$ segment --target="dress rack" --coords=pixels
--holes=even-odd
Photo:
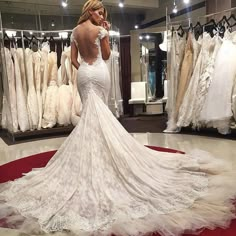
[[[193,27],[192,22],[196,20],[196,25],[200,24],[200,20],[203,19],[211,18],[210,20],[204,23],[210,23],[212,20],[212,26],[214,26],[213,21],[217,24],[221,22],[226,18],[225,14],[232,11],[236,11],[236,7],[231,8],[220,11],[200,16],[194,17],[189,17],[181,20],[173,21],[171,19],[170,14],[168,14],[168,10],[166,8],[166,29],[169,33],[175,27],[182,26],[180,25],[187,22],[189,24],[181,27],[184,29],[191,27]],[[202,128],[201,130],[203,135],[208,135],[208,133],[215,136],[215,129],[213,128]],[[171,56],[170,54],[171,38],[170,34],[168,33],[167,61],[169,61]],[[226,135],[228,136],[226,137],[231,137],[235,139],[236,132],[236,128],[229,127],[231,128],[231,133]],[[229,27],[233,27],[236,26],[236,14],[232,14],[234,13],[232,12],[228,19],[232,19],[232,17],[235,21],[235,23],[231,26]],[[223,14],[222,18],[218,21],[217,22],[213,19],[212,18],[213,17],[222,14]],[[183,128],[183,132],[187,131],[188,134],[190,128],[192,132],[192,128],[188,127],[181,127]],[[170,67],[171,66],[167,66],[167,73],[169,76],[170,72]],[[223,136],[218,133],[218,134],[222,139],[222,137]],[[204,28],[204,24],[200,26]],[[170,65],[170,63],[167,63],[167,65]]]

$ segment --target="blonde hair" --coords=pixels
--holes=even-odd
[[[89,19],[90,15],[89,10],[95,11],[101,8],[105,9],[104,10],[104,12],[103,16],[105,20],[107,17],[107,11],[102,3],[102,1],[98,0],[88,0],[84,5],[82,11],[82,13],[79,19],[78,24],[80,24],[84,22]]]

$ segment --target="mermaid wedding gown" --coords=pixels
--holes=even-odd
[[[232,200],[235,196],[235,174],[227,163],[216,159],[203,152],[198,151],[188,155],[158,152],[148,149],[136,141],[120,124],[107,107],[110,79],[107,67],[101,56],[100,39],[106,35],[107,31],[101,29],[96,42],[98,46],[98,56],[96,61],[91,65],[82,60],[78,72],[78,86],[83,105],[83,113],[78,124],[45,168],[35,169],[18,180],[6,184],[2,186],[5,190],[1,192],[0,217],[6,219],[10,227],[16,227],[36,233],[37,226],[44,233],[65,230],[65,235],[94,235],[107,236],[113,233],[117,235],[142,235],[149,232],[157,231],[162,235],[175,236],[180,235],[187,230],[195,231],[204,227],[213,228],[217,226],[226,227],[235,216]]]

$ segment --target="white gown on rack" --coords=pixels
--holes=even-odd
[[[66,64],[67,56],[65,51],[63,51],[61,57],[61,80],[57,82],[60,85],[58,89],[57,111],[57,122],[59,125],[63,125],[66,126],[70,124],[71,124],[71,113],[73,100],[72,93],[71,89],[72,90],[69,76],[68,75],[66,69]]]
[[[235,58],[236,52],[236,34],[234,33],[230,34],[229,32],[226,32],[222,45],[219,50],[216,57],[215,66],[214,77],[210,85],[203,108],[200,115],[200,121],[206,124],[211,127],[217,128],[220,133],[225,134],[229,133],[230,124],[230,120],[233,115],[232,110],[232,94],[234,79],[236,76],[236,62]]]
[[[198,98],[196,97],[199,81],[204,70],[207,66],[207,63],[209,56],[210,47],[214,46],[214,41],[208,33],[204,32],[202,40],[198,43],[201,43],[201,50],[197,59],[197,60],[189,85],[187,89],[182,103],[180,107],[178,120],[177,125],[179,127],[185,127],[190,125],[192,121],[192,118],[195,106],[195,103]]]
[[[27,88],[26,73],[25,69],[24,54],[23,48],[17,48],[17,56],[19,64],[21,76],[23,90],[26,102],[27,102]],[[28,115],[28,112],[27,113]]]
[[[34,130],[38,128],[39,117],[39,113],[37,96],[35,88],[34,76],[33,63],[33,51],[28,48],[27,48],[25,52],[26,54],[26,68],[28,84],[28,89],[27,102],[29,118],[30,127],[33,131]]]
[[[37,98],[38,108],[38,115],[39,119],[38,120],[38,124],[37,129],[40,130],[42,126],[42,122],[43,108],[42,101],[41,84],[41,55],[39,51],[33,53],[34,75],[35,81],[35,86]]]
[[[22,132],[24,132],[30,129],[29,121],[28,116],[28,111],[27,106],[26,99],[23,87],[21,75],[21,72],[16,49],[12,49],[12,53],[14,61],[15,75],[16,96],[17,112],[18,121],[19,127]]]
[[[91,65],[82,60],[78,72],[78,85],[84,108],[80,121],[66,140],[45,168],[35,169],[24,177],[8,184],[0,195],[7,204],[0,204],[2,218],[6,208],[11,216],[11,209],[15,210],[15,214],[19,213],[24,216],[30,225],[31,229],[37,226],[32,225],[32,221],[40,225],[45,232],[56,231],[66,229],[74,233],[68,235],[96,235],[105,236],[113,233],[117,235],[141,235],[148,232],[158,231],[162,235],[175,236],[179,235],[186,229],[194,230],[204,227],[227,226],[230,219],[235,218],[234,209],[231,199],[235,197],[235,173],[230,172],[230,168],[226,163],[209,156],[204,152],[200,152],[190,155],[156,152],[145,147],[133,138],[120,124],[110,111],[106,105],[108,97],[110,82],[108,69],[101,56],[100,39],[108,33],[102,29],[96,41],[99,51],[97,60]]]
[[[49,82],[46,92],[44,105],[43,110],[42,128],[51,128],[55,126],[57,122],[57,109],[58,95],[57,76],[57,70],[58,72],[57,65],[57,55],[55,52],[51,52],[48,56],[48,69],[47,67]]]
[[[8,103],[10,108],[10,113],[11,119],[10,117],[10,122],[7,122],[7,129],[11,131],[12,132],[16,132],[18,131],[18,127],[17,108],[16,87],[15,83],[16,83],[15,79],[15,75],[14,66],[11,56],[11,52],[6,48],[4,48],[5,52],[6,68],[7,77],[8,81],[9,91]]]

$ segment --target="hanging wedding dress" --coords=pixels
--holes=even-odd
[[[16,49],[12,49],[12,53],[14,61],[15,80],[16,84],[15,83],[16,89],[16,99],[17,109],[17,113],[19,128],[22,132],[24,132],[30,129],[29,123],[27,106],[26,99],[24,92],[21,75],[21,72]]]
[[[71,90],[72,98],[72,104],[70,114],[71,119],[71,123],[75,126],[77,125],[80,119],[81,114],[82,110],[82,104],[80,96],[78,91],[77,82],[78,72],[75,67],[72,66],[71,57],[71,46],[64,50],[66,50],[66,54],[67,58],[65,62],[66,73],[69,80],[69,85]],[[78,61],[80,64],[80,56],[78,53]]]
[[[43,73],[43,77],[42,92],[42,114],[44,114],[44,110],[46,97],[46,93],[48,85],[49,76],[48,67],[48,61],[49,47],[48,43],[44,44],[43,44],[41,52],[41,65]]]
[[[25,68],[24,55],[23,48],[17,48],[17,56],[20,69],[22,84],[24,94],[26,102],[27,102],[27,89],[26,74]]]
[[[192,122],[193,128],[198,128],[201,126],[200,117],[203,105],[204,105],[209,88],[213,78],[215,77],[215,61],[218,51],[222,44],[222,40],[219,36],[215,36],[213,43],[210,47],[208,56],[206,55],[207,64],[200,77],[196,94],[196,98],[193,111],[192,118]]]
[[[73,100],[71,114],[71,121],[74,126],[76,126],[78,123],[80,119],[82,112],[82,102],[78,91],[78,87],[77,82],[78,72],[74,66],[72,66],[71,59],[72,58],[68,57],[70,63],[70,67],[68,67],[72,70],[71,74],[72,76],[71,80],[72,88],[72,92]],[[78,56],[78,57],[78,61],[80,64],[81,60],[80,56]]]
[[[43,113],[42,102],[41,85],[41,55],[39,51],[33,53],[33,60],[34,76],[35,80],[34,80],[36,91],[38,107],[38,114],[39,118],[38,122],[37,129],[40,130],[42,126],[42,117]]]
[[[33,131],[34,130],[38,128],[39,117],[39,113],[37,96],[35,88],[34,78],[33,59],[33,51],[28,48],[25,50],[26,58],[26,69],[28,84],[28,89],[27,102],[29,118],[30,127]]]
[[[43,108],[44,113],[43,111],[42,127],[45,128],[51,128],[55,126],[57,122],[57,107],[58,95],[57,76],[57,70],[58,72],[57,65],[57,55],[55,52],[51,52],[48,56],[48,70],[49,84],[46,91],[44,107]]]
[[[10,107],[11,116],[11,120],[10,124],[9,121],[7,127],[11,132],[17,132],[18,130],[17,108],[16,90],[15,81],[16,83],[15,78],[14,65],[11,57],[11,53],[8,48],[4,48],[5,52],[6,68],[8,82],[9,92],[9,100],[4,100],[7,101]]]
[[[222,45],[218,51],[215,63],[215,68],[214,77],[210,85],[209,89],[200,117],[201,122],[206,124],[210,127],[217,128],[221,134],[226,134],[230,132],[230,120],[233,115],[232,110],[232,91],[235,75],[236,77],[236,62],[235,58],[236,52],[236,34],[232,32],[232,36],[229,32],[226,32]]]
[[[107,104],[110,82],[108,69],[101,56],[100,39],[107,35],[107,31],[101,28],[96,43],[98,47],[98,57],[92,65],[82,60],[78,72],[78,86],[84,107],[81,120],[45,168],[35,169],[21,179],[8,183],[1,195],[6,204],[1,203],[1,216],[13,221],[12,209],[24,216],[26,227],[28,222],[31,228],[35,228],[34,222],[38,224],[44,232],[58,231],[63,229],[72,231],[72,235],[94,235],[107,236],[113,233],[117,235],[142,235],[149,232],[158,231],[161,235],[176,236],[182,234],[186,229],[195,230],[205,227],[213,228],[217,226],[226,227],[232,218],[235,218],[234,208],[232,200],[236,196],[235,183],[236,174],[231,172],[231,168],[224,162],[211,157],[207,153],[198,151],[191,155],[156,152],[145,147],[133,138],[121,125],[109,110]],[[12,215],[12,219],[6,215]],[[18,217],[16,224],[20,222]]]
[[[199,80],[201,76],[202,73],[206,67],[208,59],[209,53],[209,48],[214,45],[212,42],[213,41],[211,37],[208,33],[204,33],[201,41],[200,44],[202,44],[200,53],[197,59],[197,62],[188,87],[184,97],[183,102],[181,105],[179,112],[178,120],[177,125],[179,127],[184,127],[189,126],[192,120],[192,116],[195,106],[195,102],[197,98],[196,96]]]
[[[184,49],[186,42],[186,40],[178,36],[177,32],[174,32],[173,36],[171,48],[171,56],[170,71],[168,87],[168,98],[167,102],[168,118],[167,127],[165,131],[163,132],[178,132],[179,130],[176,124],[177,120],[175,118],[175,112],[176,98],[180,72],[184,55]]]
[[[70,124],[71,124],[71,115],[72,105],[73,101],[71,84],[69,76],[66,70],[66,64],[67,56],[65,51],[63,51],[61,57],[61,84],[58,89],[57,111],[57,123],[62,126],[66,126]]]

